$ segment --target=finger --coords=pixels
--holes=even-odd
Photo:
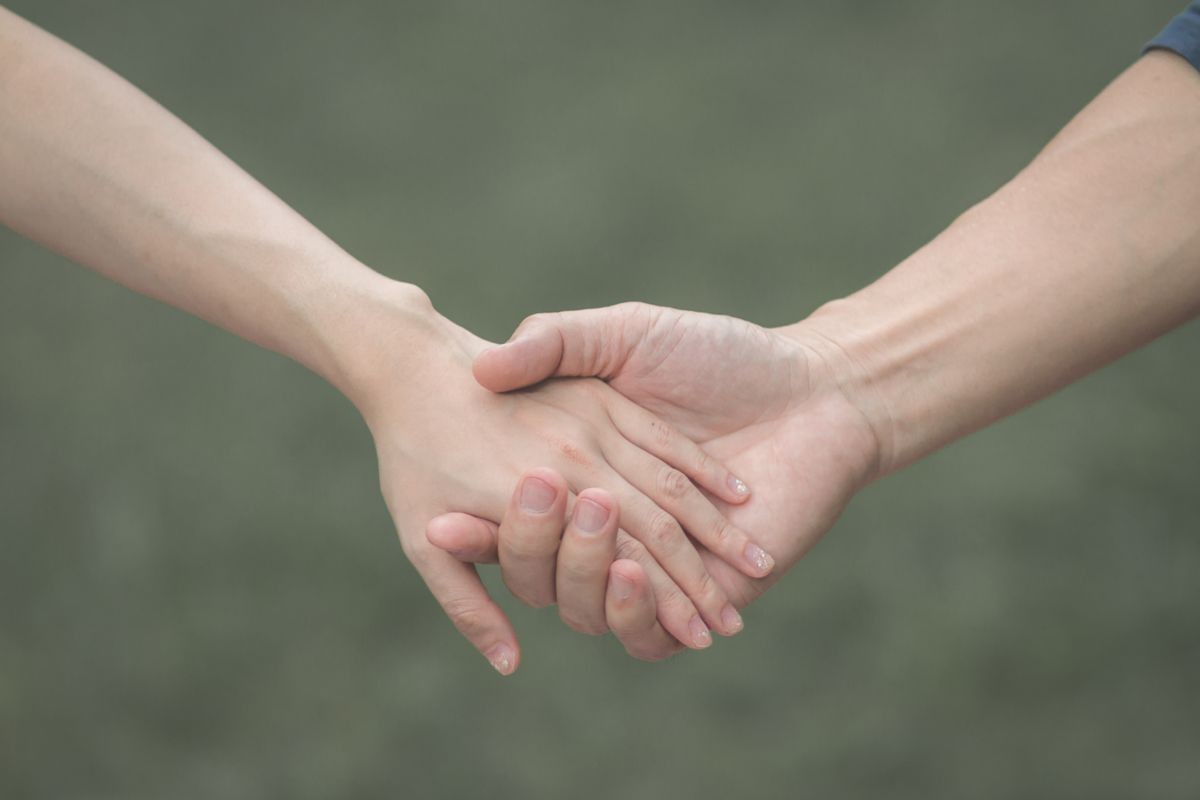
[[[503,392],[532,385],[552,376],[612,377],[648,329],[652,316],[651,308],[634,302],[605,308],[535,315],[525,319],[507,343],[484,351],[477,356],[473,366],[474,376],[482,386],[496,392]]]
[[[568,491],[565,481],[557,472],[547,468],[537,468],[521,476],[500,526],[498,545],[498,554],[504,583],[516,597],[535,607],[543,607],[555,603],[555,570],[557,553],[563,528]]]
[[[696,607],[676,583],[659,564],[643,544],[624,531],[618,531],[616,556],[617,560],[629,560],[639,564],[647,577],[652,591],[659,621],[667,633],[684,646],[694,649],[705,649],[712,644],[711,633],[698,613]]]
[[[709,627],[722,627],[721,614],[730,604],[724,591],[712,578],[700,557],[694,544],[674,517],[619,475],[615,473],[603,484],[613,488],[622,510],[621,527],[644,546],[653,558],[698,609],[699,615],[688,622],[692,645],[701,646],[710,641]]]
[[[750,488],[720,462],[707,454],[701,447],[655,415],[634,403],[623,399],[610,403],[609,412],[614,424],[629,441],[679,470],[697,484],[717,497],[732,504],[743,504],[750,496]]]
[[[426,535],[429,542],[440,549],[446,551],[460,561],[468,563],[497,563],[498,526],[491,522],[462,512],[452,512],[433,518],[426,527]]]
[[[689,479],[684,473],[625,440],[605,447],[605,454],[611,466],[667,513],[704,547],[749,577],[762,579],[774,568],[774,559],[743,531],[731,523]]]
[[[605,611],[609,627],[631,656],[646,661],[661,661],[683,648],[676,639],[666,632],[658,621],[654,599],[646,574],[637,562],[625,559],[612,562],[608,570],[608,583],[605,595]]]
[[[615,556],[617,528],[619,513],[616,501],[608,492],[597,489],[586,489],[577,496],[570,521],[562,538],[558,554],[556,576],[556,591],[560,617],[570,628],[583,633],[598,635],[607,631],[605,612],[605,595],[609,568]]]
[[[448,553],[430,546],[425,546],[410,554],[410,558],[430,590],[454,625],[491,664],[502,675],[510,675],[518,668],[520,651],[515,632],[508,618],[488,594],[473,566],[460,562]]]

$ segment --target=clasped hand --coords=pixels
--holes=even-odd
[[[419,448],[405,434],[377,431],[384,491],[409,555],[456,625],[504,674],[516,668],[520,651],[510,623],[484,590],[471,563],[499,562],[506,585],[522,600],[537,607],[557,601],[565,623],[587,634],[612,630],[634,657],[657,661],[685,647],[704,648],[711,642],[709,628],[730,636],[743,628],[739,612],[800,558],[833,523],[853,492],[872,478],[878,462],[879,438],[857,401],[844,390],[851,365],[824,337],[801,326],[772,331],[732,318],[628,304],[610,308],[530,317],[504,346],[492,348],[459,328],[447,327],[451,357],[436,362],[439,395],[386,414],[408,431],[425,430]],[[442,463],[417,463],[417,452],[441,454]]]
[[[749,498],[744,483],[671,424],[596,378],[559,380],[504,394],[492,393],[472,377],[472,360],[489,345],[427,309],[416,327],[407,319],[406,338],[412,347],[371,369],[371,378],[354,393],[376,441],[383,494],[398,529],[405,552],[456,626],[502,673],[515,669],[520,653],[510,622],[488,595],[473,568],[434,543],[455,547],[435,534],[446,525],[429,521],[447,512],[467,513],[493,529],[505,513],[557,516],[559,532],[565,507],[572,504],[578,521],[585,521],[593,503],[611,512],[605,542],[580,551],[594,554],[586,568],[606,570],[615,556],[638,566],[637,578],[652,589],[656,602],[655,617],[671,640],[698,649],[711,644],[711,631],[730,636],[742,627],[727,581],[715,579],[718,567],[751,581],[764,579],[775,566],[768,549],[757,544],[727,513]],[[519,598],[533,605],[547,605],[561,595],[552,581],[529,579],[559,543],[516,536],[497,547],[507,583]],[[582,629],[597,633],[606,626],[604,613],[581,613],[570,621]],[[540,474],[523,474],[538,465],[549,468]],[[579,496],[588,487],[604,491]]]

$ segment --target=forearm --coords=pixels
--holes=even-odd
[[[402,305],[406,302],[404,289],[361,265],[177,118],[121,78],[78,51],[0,7],[0,223],[134,290],[188,311],[238,335],[292,357],[343,387],[353,366],[343,363],[343,340],[367,323],[362,300],[388,295]]]
[[[1155,51],[1139,61],[1100,95],[1012,182],[965,214],[944,233],[871,286],[823,308],[801,325],[834,343],[850,368],[845,381],[871,420],[880,444],[880,473],[894,470],[953,440],[1021,408],[1194,317],[1200,309],[1200,76],[1181,57]]]

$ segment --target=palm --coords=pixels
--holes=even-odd
[[[752,533],[778,560],[775,578],[792,566],[832,524],[870,470],[874,441],[862,418],[837,388],[817,350],[782,334],[733,318],[633,305],[626,310],[619,342],[628,352],[609,379],[611,386],[691,437],[752,487],[752,500],[738,507],[716,501],[731,522]],[[738,573],[709,553],[702,552],[711,573],[738,604],[746,605],[768,587],[772,579],[754,580]]]

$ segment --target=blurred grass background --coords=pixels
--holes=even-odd
[[[378,493],[370,438],[349,404],[302,369],[83,272],[5,231],[0,238],[0,798],[657,797],[1195,797],[1200,795],[1200,463],[1200,333],[1193,324],[1035,408],[866,491],[816,551],[749,613],[744,635],[659,666],[631,662],[611,639],[588,639],[506,599],[526,646],[522,671],[501,681],[453,630],[402,557]],[[502,339],[527,312],[638,299],[782,324],[874,278],[1019,169],[1184,4],[1182,0],[1123,2],[410,2],[293,3],[17,0],[9,6],[93,54],[162,101],[366,262],[425,287],[443,312],[488,338]]]

